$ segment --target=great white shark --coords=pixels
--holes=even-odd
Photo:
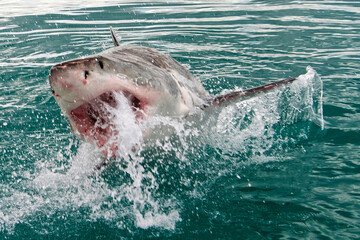
[[[148,47],[125,45],[121,46],[110,26],[111,34],[115,47],[94,55],[84,58],[67,61],[53,66],[50,71],[49,78],[52,93],[61,110],[68,120],[72,131],[78,138],[90,142],[100,148],[103,154],[110,156],[114,156],[118,148],[117,141],[111,141],[118,131],[112,125],[108,110],[104,109],[104,103],[116,108],[117,101],[114,96],[115,92],[123,94],[135,115],[137,123],[151,116],[186,116],[195,108],[205,109],[212,106],[218,106],[235,99],[249,97],[256,94],[270,90],[278,86],[293,82],[297,78],[290,78],[258,87],[214,96],[208,93],[197,78],[192,75],[187,68],[170,56]]]

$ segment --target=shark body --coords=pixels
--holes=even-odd
[[[108,111],[104,107],[104,103],[116,108],[117,103],[114,96],[114,92],[123,94],[134,113],[137,121],[141,121],[150,116],[162,115],[167,116],[186,116],[194,108],[200,108],[204,109],[210,106],[217,106],[234,99],[251,96],[294,81],[297,78],[291,78],[259,87],[227,94],[214,96],[208,93],[197,79],[183,66],[170,56],[151,48],[139,46],[120,46],[112,29],[110,28],[115,47],[95,55],[84,58],[67,61],[56,65],[51,68],[49,78],[50,84],[54,98],[67,118],[74,134],[81,139],[92,143],[99,147],[106,156],[113,156],[118,148],[116,141],[109,141],[118,131],[112,126]]]

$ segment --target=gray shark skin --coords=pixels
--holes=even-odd
[[[117,134],[116,130],[111,124],[107,110],[102,107],[103,102],[114,107],[118,104],[114,98],[114,92],[120,92],[126,97],[136,117],[136,121],[141,121],[150,116],[186,116],[194,108],[204,109],[211,106],[219,106],[231,100],[251,96],[294,81],[296,78],[287,79],[256,88],[215,96],[210,95],[196,78],[183,66],[173,58],[154,49],[140,46],[120,46],[112,29],[110,28],[115,47],[95,55],[80,59],[72,60],[55,65],[51,68],[49,78],[50,84],[54,98],[67,118],[74,134],[81,139],[92,143],[99,147],[106,156],[114,156],[118,148],[115,141],[109,141],[113,136]]]

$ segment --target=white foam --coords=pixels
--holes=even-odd
[[[177,210],[173,210],[175,211],[172,211],[168,214],[154,214],[150,212],[147,212],[144,217],[141,213],[136,214],[137,224],[137,226],[141,228],[146,229],[150,227],[158,227],[170,230],[174,230],[176,222],[180,221],[181,219]]]
[[[158,181],[151,172],[146,172],[142,166],[143,158],[128,148],[120,148],[128,154],[116,159],[120,163],[110,166],[122,170],[117,172],[130,175],[131,182],[126,181],[115,184],[109,184],[101,175],[101,171],[94,170],[103,159],[99,151],[93,145],[86,143],[81,143],[76,154],[68,159],[61,153],[56,154],[55,159],[46,161],[39,161],[37,169],[34,173],[27,172],[21,173],[29,178],[19,183],[20,187],[14,188],[1,185],[2,189],[7,189],[7,195],[0,198],[2,209],[0,213],[0,230],[12,234],[17,224],[30,221],[38,215],[46,215],[50,217],[60,212],[66,213],[76,211],[84,211],[78,217],[84,220],[96,221],[104,220],[112,224],[116,223],[119,228],[127,228],[127,224],[133,220],[132,224],[140,228],[146,228],[153,227],[174,230],[176,222],[181,220],[176,206],[178,205],[176,199],[153,197],[158,187]],[[60,167],[52,162],[62,162],[65,166]],[[112,177],[121,179],[123,175]],[[147,181],[147,187],[142,183]]]
[[[117,103],[116,109],[111,107],[112,106],[107,106],[109,111],[112,115],[112,121],[116,129],[117,134],[109,141],[117,141],[116,145],[118,146],[118,156],[122,156],[130,154],[136,146],[140,146],[143,140],[143,130],[141,124],[137,123],[135,115],[129,104],[127,99],[122,93],[114,92],[114,96]]]
[[[306,95],[304,101],[310,107],[309,119],[319,125],[324,130],[325,122],[323,116],[323,83],[320,77],[314,69],[310,66],[306,67],[307,73],[298,77],[298,81],[295,81],[293,85],[292,85],[295,89],[295,91],[301,91],[301,88],[306,89]]]
[[[216,148],[221,149],[225,159],[234,155],[239,154],[245,156],[250,155],[258,163],[260,158],[266,161],[272,161],[276,158],[270,155],[268,157],[265,153],[271,151],[276,146],[280,149],[283,143],[287,144],[293,142],[299,141],[302,137],[306,138],[307,134],[299,130],[299,135],[295,138],[288,136],[281,136],[275,130],[275,126],[279,126],[278,129],[290,127],[291,125],[299,122],[310,121],[318,125],[323,129],[324,125],[322,106],[322,81],[315,71],[309,66],[306,74],[299,76],[297,80],[292,83],[244,100],[241,99],[225,107],[219,112],[212,129],[207,130],[209,138],[209,143]]]
[[[147,121],[143,121],[137,122],[135,115],[128,103],[128,100],[120,93],[114,93],[117,103],[117,108],[110,109],[113,116],[112,120],[118,133],[114,140],[117,141],[118,148],[117,155],[117,160],[122,163],[116,166],[131,178],[131,184],[125,184],[117,187],[115,192],[112,192],[112,198],[120,203],[124,197],[132,209],[132,214],[135,218],[135,223],[139,228],[158,227],[169,229],[174,229],[175,223],[180,220],[178,212],[174,209],[167,213],[162,212],[162,200],[156,200],[153,195],[158,188],[157,180],[150,171],[146,172],[142,164],[144,160],[140,153],[143,147],[144,129],[150,126],[158,125],[159,123],[168,125],[168,121],[155,121],[151,118]],[[107,216],[107,218],[114,215],[112,211],[106,214],[102,211],[100,217]],[[151,184],[148,186],[144,186],[143,181]],[[164,201],[171,205],[171,201]],[[91,216],[96,218],[96,213]],[[178,126],[176,123],[171,126]]]

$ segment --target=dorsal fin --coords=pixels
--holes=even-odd
[[[118,46],[119,46],[119,41],[117,39],[112,27],[110,25],[110,30],[113,42],[114,42],[115,47]]]
[[[278,86],[285,85],[292,82],[298,78],[289,78],[277,82],[271,83],[266,85],[253,88],[240,91],[233,92],[226,94],[214,96],[216,97],[210,102],[208,106],[216,106],[221,105],[229,101],[240,98],[244,98],[249,97],[253,95],[255,95],[259,93],[268,91]]]

